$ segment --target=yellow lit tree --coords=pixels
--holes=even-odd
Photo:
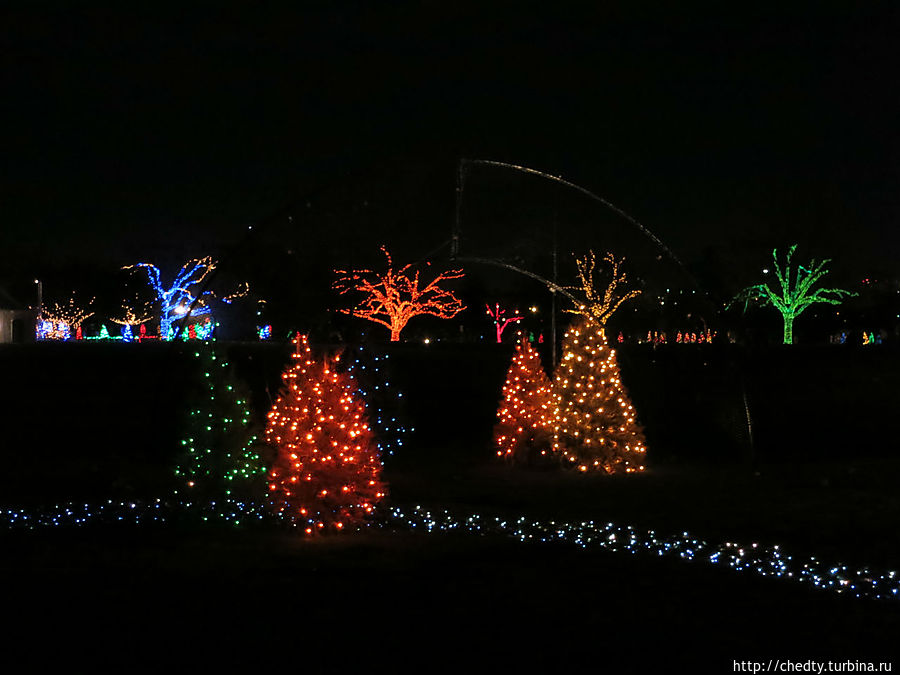
[[[399,341],[401,332],[411,317],[419,315],[430,315],[445,319],[454,317],[466,307],[451,291],[441,287],[442,282],[463,277],[463,270],[451,270],[440,273],[434,280],[420,288],[419,270],[411,271],[411,263],[394,272],[391,256],[385,247],[380,247],[387,257],[388,269],[383,275],[369,270],[334,270],[338,277],[333,286],[341,295],[353,290],[365,294],[363,299],[355,308],[339,310],[343,313],[375,322],[385,326],[391,331],[391,341]]]
[[[573,309],[564,310],[569,313],[582,315],[594,320],[597,324],[605,338],[605,327],[608,320],[624,302],[639,295],[641,291],[634,289],[623,293],[620,287],[627,283],[627,277],[624,272],[620,273],[619,268],[625,259],[617,260],[612,253],[607,253],[604,258],[611,268],[611,279],[601,291],[595,284],[594,273],[596,265],[595,253],[590,250],[587,255],[576,260],[580,285],[566,288],[577,292],[584,298],[583,302]]]
[[[528,463],[549,455],[553,429],[548,427],[546,420],[552,415],[553,405],[550,381],[541,363],[540,357],[527,338],[523,338],[517,345],[503,389],[503,397],[498,410],[498,421],[494,429],[494,444],[498,456],[506,460],[518,463]]]
[[[636,422],[634,408],[622,383],[615,352],[607,343],[603,328],[597,321],[585,316],[577,320],[566,333],[562,345],[563,354],[552,384],[552,391],[555,405],[552,414],[553,448],[565,466],[575,467],[581,472],[598,471],[609,473],[642,471],[645,467],[646,446],[642,429]]]

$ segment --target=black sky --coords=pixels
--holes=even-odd
[[[832,256],[854,270],[894,272],[898,256],[897,141],[898,100],[895,59],[898,16],[891,3],[782,3],[738,9],[726,2],[717,9],[611,10],[598,3],[578,3],[576,8],[520,3],[476,9],[457,3],[250,3],[238,12],[212,3],[175,11],[151,4],[137,11],[130,3],[51,3],[31,1],[6,5],[1,19],[3,171],[0,180],[0,275],[33,276],[32,268],[80,260],[102,265],[193,257],[235,240],[246,228],[292,200],[326,187],[323,210],[367,204],[374,215],[346,218],[347,235],[364,227],[382,241],[410,238],[410,255],[422,255],[445,240],[452,224],[456,161],[462,156],[498,159],[536,167],[582,184],[632,213],[687,261],[713,251],[724,257],[798,242],[814,254]],[[527,199],[531,187],[521,182],[508,199]],[[348,256],[361,238],[345,237]]]

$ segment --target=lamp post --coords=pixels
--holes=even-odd
[[[35,279],[34,282],[37,286],[37,316],[40,320],[42,316],[42,281],[38,279]]]

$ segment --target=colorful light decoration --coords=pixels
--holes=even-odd
[[[180,487],[195,497],[214,499],[223,496],[229,497],[260,498],[265,494],[267,468],[260,452],[260,444],[252,428],[248,392],[235,376],[232,368],[219,351],[210,347],[200,347],[193,356],[200,361],[202,375],[196,402],[191,409],[188,422],[188,435],[181,441],[182,453],[174,472],[180,482]]]
[[[592,318],[585,316],[569,328],[565,335],[562,346],[563,356],[555,374],[552,385],[554,408],[546,421],[553,429],[553,449],[566,465],[577,467],[578,471],[631,472],[644,470],[646,450],[643,432],[635,420],[635,410],[621,381],[615,351],[607,344],[603,330]]]
[[[267,324],[258,328],[258,336],[260,341],[267,341],[271,339],[272,331],[272,326]]]
[[[342,313],[369,320],[387,327],[391,333],[391,341],[399,341],[401,332],[411,318],[420,315],[429,315],[445,319],[452,318],[465,309],[465,305],[450,291],[439,286],[443,282],[464,277],[462,269],[442,272],[432,281],[420,289],[419,270],[411,272],[412,264],[408,264],[394,272],[391,256],[383,245],[382,250],[387,258],[387,271],[381,275],[370,270],[334,271],[338,276],[332,287],[342,295],[354,290],[363,293],[365,298],[353,309],[340,309]]]
[[[551,447],[552,429],[548,427],[547,420],[551,417],[554,406],[550,381],[541,363],[540,356],[527,339],[523,339],[517,345],[503,388],[503,396],[497,413],[498,421],[494,428],[493,441],[498,457],[512,462],[523,463],[533,462],[540,456],[547,457]]]
[[[796,276],[792,278],[791,267],[791,260],[797,245],[790,246],[784,265],[780,265],[777,256],[777,249],[773,249],[774,270],[779,283],[780,290],[774,290],[765,284],[759,284],[744,288],[728,305],[743,299],[745,312],[750,301],[773,305],[781,314],[783,319],[783,344],[793,344],[793,322],[808,306],[815,303],[840,304],[843,297],[855,297],[858,293],[836,288],[814,288],[815,284],[828,272],[825,266],[831,259],[819,261],[813,259],[808,268],[799,264]],[[832,293],[834,297],[825,296]]]
[[[373,516],[376,506],[386,495],[386,487],[381,480],[381,461],[368,420],[366,408],[353,378],[347,372],[339,372],[331,362],[314,359],[306,336],[298,335],[294,340],[296,349],[292,356],[293,364],[283,372],[284,386],[268,417],[265,440],[276,449],[276,458],[269,474],[269,494],[273,507],[309,535],[355,527]]]
[[[143,268],[147,273],[149,283],[156,293],[160,306],[160,338],[170,341],[174,336],[173,323],[186,315],[197,299],[192,290],[203,281],[215,268],[216,262],[208,256],[201,259],[193,259],[184,264],[167,289],[161,282],[160,270],[154,265],[147,263],[138,263],[121,269],[134,269]],[[214,296],[208,291],[201,294],[198,306],[191,310],[191,316],[195,317],[209,314],[212,309],[205,303]]]
[[[487,314],[492,317],[495,326],[497,343],[502,343],[502,333],[510,323],[520,323],[523,317],[519,316],[517,312],[514,312],[515,316],[507,318],[504,317],[506,310],[500,308],[499,303],[495,303],[493,310],[490,305],[486,305]]]
[[[123,327],[121,331],[123,341],[130,342],[135,339],[134,334],[135,328],[139,326],[143,331],[140,335],[142,339],[147,334],[143,324],[152,318],[152,303],[148,302],[142,304],[138,306],[136,298],[134,306],[123,300],[121,311],[121,316],[118,318],[110,318],[110,321]]]
[[[620,285],[624,286],[627,282],[627,276],[624,272],[620,274],[619,267],[624,262],[624,258],[618,261],[612,253],[607,253],[603,259],[611,266],[611,279],[603,289],[602,296],[595,286],[593,275],[596,264],[595,256],[593,250],[583,257],[576,259],[580,286],[565,287],[569,290],[575,291],[584,298],[583,303],[573,309],[566,309],[567,313],[582,315],[596,322],[600,328],[605,342],[605,327],[609,319],[625,301],[640,295],[641,290],[632,290],[620,295],[616,295]]]
[[[94,315],[90,308],[95,299],[91,298],[84,307],[79,304],[73,295],[66,304],[53,303],[42,308],[41,315],[42,319],[37,326],[36,335],[38,339],[67,340],[71,339],[73,330],[77,331],[85,320]]]

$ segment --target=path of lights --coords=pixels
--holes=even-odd
[[[505,536],[526,543],[561,543],[625,553],[677,557],[686,561],[718,565],[759,576],[789,579],[821,589],[860,598],[900,600],[900,573],[895,571],[877,572],[868,568],[852,569],[842,564],[829,564],[814,557],[802,559],[789,555],[779,546],[764,547],[756,543],[745,545],[733,542],[710,544],[685,532],[668,536],[612,523],[544,521],[529,517],[507,518],[477,514],[459,515],[446,510],[431,511],[422,506],[406,507],[394,506],[381,511],[380,527],[388,531],[402,530],[429,533],[465,533],[483,536]],[[235,499],[219,499],[208,502],[157,499],[148,501],[108,501],[97,504],[73,502],[40,509],[20,509],[0,508],[0,526],[10,530],[59,529],[92,525],[135,525],[190,520],[204,523],[223,522],[237,526],[262,522],[291,523],[291,518],[278,516],[267,503]]]
[[[727,566],[735,570],[763,576],[790,579],[816,587],[861,598],[900,599],[900,573],[893,571],[879,573],[866,568],[852,570],[842,564],[828,564],[813,557],[804,560],[787,555],[780,546],[765,547],[755,543],[747,545],[731,542],[712,544],[698,539],[685,532],[677,535],[663,536],[652,530],[641,530],[611,523],[543,521],[524,516],[514,519],[473,514],[462,516],[444,510],[432,512],[420,506],[409,509],[395,506],[390,509],[388,523],[415,531],[433,532],[463,532],[482,535],[501,535],[527,542],[544,543],[557,542],[635,554],[648,553],[660,556],[676,556],[684,560]]]

